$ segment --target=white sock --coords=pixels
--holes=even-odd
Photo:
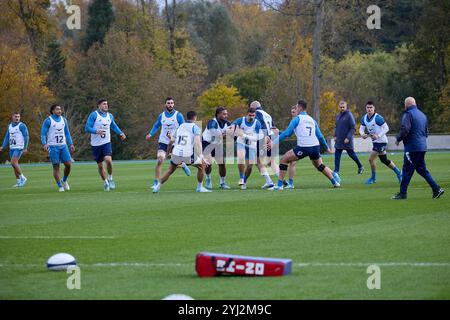
[[[109,184],[109,182],[107,178],[104,182],[104,183]]]
[[[19,178],[21,179],[25,179],[25,177],[22,173]]]
[[[197,185],[197,189],[202,189],[200,188],[204,185],[203,184],[202,182],[198,182]]]
[[[224,184],[225,182],[225,177],[220,177],[220,184]]]
[[[268,173],[265,173],[264,176],[265,179],[267,184],[269,184],[273,183]]]
[[[21,181],[20,177],[19,179],[16,179],[17,183],[20,183]]]
[[[108,175],[108,179],[109,181],[113,180],[113,179],[112,175]]]

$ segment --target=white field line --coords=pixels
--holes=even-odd
[[[307,262],[303,263],[299,263],[293,264],[293,267],[298,267],[302,268],[307,267],[363,267],[365,268],[371,265],[376,265],[380,267],[442,267],[446,268],[450,267],[450,262]],[[77,264],[82,268],[104,268],[127,267],[150,268],[182,267],[187,267],[194,268],[194,263],[158,263],[136,262],[114,262],[112,263]],[[0,263],[0,268],[41,268],[45,266],[45,263],[39,264],[24,264]]]
[[[115,239],[115,237],[113,236],[1,236],[0,234],[0,240],[3,239],[81,239],[85,240],[98,239]]]
[[[155,268],[163,267],[161,268],[172,267],[192,267],[195,265],[191,263],[156,263],[134,262],[124,262],[126,263],[118,262],[111,263],[105,263],[83,264],[76,264],[82,268],[103,268],[126,267],[138,267],[150,268],[157,267]],[[45,263],[39,264],[22,264],[4,263],[0,263],[0,268],[15,268],[13,267],[21,268],[41,268],[45,266]]]
[[[367,267],[371,265],[376,265],[380,267],[450,267],[450,262],[307,262],[295,264],[295,266],[302,267]]]

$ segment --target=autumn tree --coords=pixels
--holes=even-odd
[[[6,0],[6,6],[21,20],[26,31],[31,48],[36,58],[40,61],[42,55],[52,27],[50,20],[47,14],[47,11],[50,6],[50,0]]]
[[[25,45],[15,48],[7,46],[6,44],[0,43],[0,112],[1,128],[5,128],[10,120],[11,112],[16,111],[21,113],[22,119],[27,125],[30,132],[30,153],[28,157],[34,161],[45,159],[45,155],[40,148],[40,127],[42,119],[46,116],[46,112],[48,107],[53,100],[53,96],[49,89],[44,85],[45,78],[38,73],[38,66],[31,49]],[[4,154],[1,158],[5,159]]]
[[[200,54],[203,56],[208,68],[208,76],[207,80],[211,82],[220,76],[233,71],[240,65],[241,61],[239,55],[238,44],[238,40],[235,36],[237,33],[237,29],[225,7],[219,3],[206,1],[186,1],[178,5],[178,9],[183,18],[193,44]]]
[[[450,124],[450,119],[441,119],[443,111],[449,107],[441,103],[448,95],[444,89],[447,85],[449,77],[450,63],[450,22],[448,18],[450,13],[450,2],[446,1],[428,0],[425,2],[424,11],[420,23],[420,29],[411,46],[408,60],[409,70],[412,76],[414,97],[416,98],[419,105],[429,117],[430,130],[441,131],[448,131]]]
[[[268,67],[255,67],[253,68],[247,68],[235,73],[226,75],[222,79],[222,81],[230,85],[235,87],[239,90],[239,94],[248,101],[259,100],[264,97],[270,85],[272,84],[276,77],[276,73],[272,68]]]
[[[204,120],[214,117],[215,109],[220,106],[223,106],[227,108],[229,112],[229,118],[232,119],[243,114],[245,110],[246,102],[239,94],[238,89],[232,86],[227,86],[222,83],[218,82],[210,88],[206,90],[198,97],[197,102],[199,112],[201,116]]]
[[[90,48],[93,43],[98,42],[102,44],[105,36],[107,32],[111,26],[114,20],[114,16],[112,4],[109,0],[93,0],[89,6],[88,13],[88,23],[85,37],[83,43],[83,48],[86,52]]]
[[[56,93],[64,88],[67,84],[67,77],[65,67],[65,63],[66,59],[63,54],[60,45],[54,36],[49,44],[48,44],[45,56],[41,64],[42,66],[41,68],[46,76],[45,85],[49,88]]]

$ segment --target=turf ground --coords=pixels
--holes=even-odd
[[[149,187],[153,176],[154,162],[116,162],[113,170],[118,189],[109,193],[104,192],[94,164],[75,163],[70,181],[72,191],[59,194],[52,179],[50,165],[23,166],[28,182],[23,189],[13,189],[14,178],[10,167],[0,166],[0,299],[159,299],[171,293],[182,293],[201,299],[450,299],[450,153],[429,152],[427,156],[427,164],[433,176],[447,191],[439,200],[431,200],[431,192],[423,179],[416,174],[412,180],[407,201],[394,201],[389,198],[399,190],[394,173],[380,164],[377,183],[369,187],[362,183],[370,176],[367,155],[360,155],[367,171],[361,176],[356,175],[356,167],[347,156],[343,156],[341,174],[343,187],[337,190],[304,159],[297,166],[296,189],[276,193],[259,189],[264,180],[255,171],[249,181],[249,190],[237,190],[238,175],[236,166],[230,166],[227,182],[234,188],[229,191],[217,190],[217,167],[214,167],[214,192],[210,194],[195,194],[195,177],[186,177],[180,169],[158,194],[152,194]],[[220,252],[231,254],[288,258],[293,260],[292,274],[284,277],[264,278],[219,277],[213,278],[197,278],[195,271],[195,254],[201,251]],[[69,252],[77,258],[81,271],[81,290],[67,290],[66,285],[67,273],[46,271],[47,258],[58,252]],[[381,290],[367,289],[367,265],[379,264],[381,271]],[[389,156],[401,166],[401,154]],[[333,157],[325,157],[325,164],[332,165]]]

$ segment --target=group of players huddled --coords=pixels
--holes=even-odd
[[[250,102],[246,115],[232,122],[228,121],[228,113],[226,108],[221,106],[217,107],[214,118],[209,120],[203,132],[198,124],[196,111],[188,111],[185,120],[181,112],[175,110],[174,99],[170,97],[165,100],[165,109],[158,117],[145,139],[149,140],[160,130],[154,181],[151,189],[156,194],[177,168],[181,167],[187,176],[191,175],[189,164],[197,168],[197,192],[210,192],[213,188],[211,174],[213,162],[218,165],[220,180],[219,185],[220,189],[231,189],[226,180],[226,165],[233,162],[236,151],[239,174],[239,187],[246,190],[254,163],[265,180],[263,189],[275,190],[294,189],[295,162],[308,156],[314,167],[330,180],[333,187],[341,187],[339,174],[323,164],[320,152],[321,147],[329,154],[331,151],[316,121],[307,114],[307,102],[301,99],[291,109],[292,120],[287,128],[281,133],[276,127],[271,116],[262,107],[259,101]],[[50,116],[43,122],[41,132],[41,145],[48,154],[53,167],[53,176],[60,192],[71,190],[68,181],[73,160],[71,155],[75,150],[70,133],[68,123],[60,105],[51,105]],[[124,141],[126,136],[116,123],[105,98],[97,101],[97,110],[91,113],[85,126],[85,131],[89,133],[93,156],[98,165],[98,171],[103,183],[104,190],[109,191],[116,188],[112,173],[111,129]],[[9,145],[11,162],[17,180],[14,187],[23,187],[27,180],[19,165],[20,156],[28,151],[29,137],[26,125],[20,121],[20,114],[15,112],[9,125],[0,152]],[[372,137],[375,153],[371,157],[371,165],[377,154],[383,163],[396,169],[395,165],[385,158],[386,135],[388,128],[381,116],[376,113],[372,102],[366,106],[367,114],[362,117],[362,138]],[[279,143],[295,134],[297,138],[296,147],[286,152],[277,163]],[[167,157],[170,157],[170,165],[167,171],[161,174],[161,168]],[[277,176],[277,181],[273,183],[267,167]],[[60,163],[65,166],[62,180],[60,174]],[[289,176],[286,182],[285,177],[289,169]],[[402,174],[396,171],[400,181]],[[106,163],[106,172],[102,163]],[[367,135],[363,129],[369,130]]]

